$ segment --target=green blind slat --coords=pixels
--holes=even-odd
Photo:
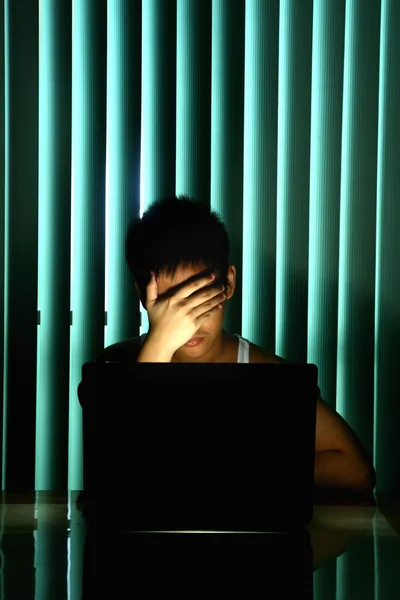
[[[4,25],[5,21],[5,12],[4,7],[0,12],[0,131],[4,133],[0,137],[0,376],[3,381],[3,387],[0,398],[0,474],[3,474],[3,429],[5,412],[2,408],[6,401],[5,385],[6,381],[5,376],[5,332],[6,331],[4,310],[5,306],[5,226],[5,125],[6,127],[5,115],[5,29]]]
[[[175,167],[176,121],[175,117],[176,101],[176,0],[151,0],[144,3],[143,9],[142,44],[143,49],[142,62],[142,122],[141,145],[141,206],[142,212],[152,202],[164,196],[173,195],[175,190]]]
[[[319,373],[319,385],[323,399],[335,408],[336,402],[337,311],[338,285],[341,146],[345,4],[344,0],[327,0],[314,3],[312,73],[310,165],[309,251],[308,296],[308,326],[307,361],[318,365]]]
[[[380,19],[379,2],[362,0],[346,3],[343,109],[340,224],[337,374],[337,409],[359,435],[371,456],[373,452],[373,431],[374,317],[376,198],[378,93],[379,25]]]
[[[82,364],[95,358],[104,346],[105,264],[105,199],[106,93],[106,0],[75,0],[73,4],[72,73],[72,231],[71,309],[73,316],[70,338],[70,389],[68,485],[70,489],[82,489],[82,433],[81,408],[77,400],[77,387],[81,379]]]
[[[244,36],[245,4],[244,0],[235,1],[227,0],[217,0],[212,3],[212,58],[211,105],[211,205],[221,216],[230,234],[230,262],[237,267],[237,275],[235,295],[226,306],[224,328],[233,332],[241,332],[242,278],[242,266],[243,146],[244,89]]]
[[[254,0],[246,3],[245,36],[244,142],[243,185],[243,276],[242,335],[253,342],[274,351],[275,347],[275,288],[276,266],[276,196],[277,174],[276,169],[277,145],[278,64],[279,3],[274,1]]]
[[[70,317],[70,239],[71,119],[71,4],[66,0],[55,3],[50,0],[42,0],[40,20],[39,91],[39,195],[38,252],[38,309],[40,313],[40,324],[38,328],[37,365],[35,490],[65,489],[67,485],[67,468],[69,381],[69,351]]]
[[[276,353],[287,359],[293,361],[305,361],[307,353],[307,314],[309,203],[311,73],[312,41],[312,1],[293,2],[289,0],[280,0],[279,45],[278,124],[277,192],[276,323]]]
[[[145,210],[151,202],[165,196],[173,196],[175,191],[176,137],[176,37],[177,22],[176,0],[151,0],[143,4],[142,30],[142,106],[141,157],[140,176],[141,180],[140,203],[141,213]],[[148,320],[147,313],[140,304],[141,312],[141,333],[148,331]]]
[[[377,200],[377,238],[375,308],[375,363],[374,460],[378,475],[378,488],[386,492],[395,489],[400,489],[400,469],[399,465],[400,447],[400,405],[399,400],[400,378],[400,270],[399,266],[400,248],[400,155],[399,146],[400,124],[400,64],[398,44],[400,37],[400,4],[395,0],[382,1],[382,15],[381,26],[378,155]]]
[[[211,113],[210,106],[211,84],[211,0],[177,0],[177,82],[176,95],[176,171],[175,190],[177,194],[185,194],[194,199],[209,203],[210,193],[210,125]]]
[[[133,214],[139,212],[140,180],[140,141],[141,121],[140,117],[141,93],[141,3],[136,0],[109,0],[107,22],[107,169],[106,182],[106,298],[107,324],[104,343],[106,346],[139,334],[139,306],[131,275],[125,261],[124,240],[129,220]]]

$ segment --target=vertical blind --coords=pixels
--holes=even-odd
[[[1,260],[0,285],[3,392],[1,439],[2,488],[82,489],[82,445],[81,412],[76,393],[83,363],[94,359],[104,346],[137,335],[149,327],[124,260],[124,236],[130,217],[141,214],[152,201],[166,194],[185,194],[209,204],[221,214],[231,236],[232,260],[238,271],[237,291],[226,312],[225,327],[292,361],[316,362],[323,398],[350,422],[375,461],[379,491],[400,490],[399,450],[400,318],[400,200],[399,196],[400,68],[397,44],[400,34],[400,4],[393,0],[149,0],[39,0],[5,0],[0,27],[0,144]]]

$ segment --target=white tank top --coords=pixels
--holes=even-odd
[[[234,334],[238,339],[239,341],[237,361],[239,363],[249,363],[249,355],[250,345],[249,341],[238,334]],[[144,341],[146,334],[143,334],[139,337],[141,337],[141,344]]]
[[[239,340],[238,354],[237,361],[239,363],[249,363],[249,356],[250,344],[248,340],[242,337],[238,334],[234,334]]]

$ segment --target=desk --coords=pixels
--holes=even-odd
[[[114,516],[107,513],[107,491],[104,495],[104,530],[93,535],[76,503],[78,492],[61,493],[42,492],[13,494],[3,491],[0,509],[0,600],[75,600],[102,596],[95,586],[102,587],[106,598],[152,598],[156,596],[155,584],[167,594],[168,590],[176,597],[182,587],[182,597],[190,598],[204,586],[208,597],[226,598],[234,592],[243,598],[284,598],[289,584],[298,597],[320,600],[397,600],[400,596],[400,496],[377,496],[377,506],[337,505],[318,505],[314,507],[314,516],[304,539],[290,540],[256,536],[250,539],[234,537],[199,534],[186,539],[179,534],[179,544],[148,544],[127,534],[108,540],[106,524]],[[123,595],[116,591],[123,574],[114,570],[116,563],[121,563],[121,555],[125,561]],[[100,562],[94,562],[90,545],[97,534],[95,545]],[[301,586],[309,587],[309,596],[304,595]],[[106,592],[106,585],[111,582],[114,591]],[[311,550],[309,563],[307,551],[309,540]],[[137,549],[130,554],[132,546]]]

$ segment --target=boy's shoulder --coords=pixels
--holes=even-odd
[[[136,337],[109,345],[103,350],[97,358],[95,362],[118,361],[124,362],[127,361],[136,361],[141,345],[141,336],[136,336]]]
[[[251,342],[249,342],[250,346],[249,353],[249,363],[283,363],[287,362],[282,358],[274,354]]]

